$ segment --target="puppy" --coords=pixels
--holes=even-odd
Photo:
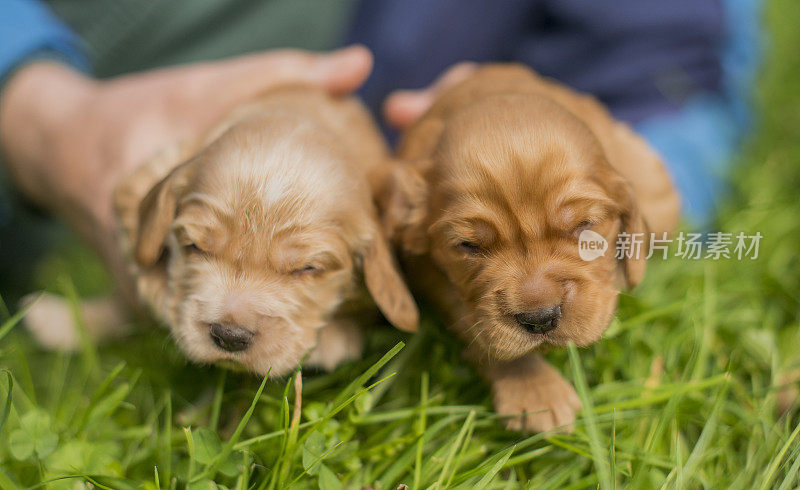
[[[634,286],[642,279],[647,251],[646,242],[640,253],[617,261],[613,254],[618,234],[672,231],[679,218],[679,199],[658,156],[624,124],[614,120],[596,100],[540,77],[525,67],[513,65],[488,65],[439,97],[427,113],[404,134],[394,164],[377,180],[379,203],[386,231],[401,251],[411,282],[444,313],[454,332],[466,343],[466,354],[491,384],[496,411],[504,415],[518,415],[507,420],[510,429],[543,431],[572,423],[581,405],[572,386],[541,355],[544,350],[573,343],[583,347],[599,339],[612,318],[620,288]],[[578,236],[587,229],[605,237],[611,249],[594,261],[580,260]]]
[[[399,275],[377,219],[367,177],[389,156],[385,143],[364,108],[353,99],[335,99],[318,90],[305,87],[288,87],[270,92],[233,112],[202,138],[168,149],[118,185],[114,199],[122,231],[122,245],[131,258],[131,272],[140,299],[169,329],[181,349],[191,361],[234,367],[273,377],[285,375],[308,355],[307,363],[330,369],[340,362],[361,355],[360,319],[371,310],[359,275],[380,310],[393,325],[405,331],[415,331],[419,315],[413,300]],[[43,323],[41,307],[29,315],[29,325]]]

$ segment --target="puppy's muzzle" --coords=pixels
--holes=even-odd
[[[210,324],[210,335],[216,345],[220,348],[229,352],[235,352],[242,351],[248,348],[253,337],[253,333],[243,328],[236,326],[227,326],[217,323]]]
[[[557,305],[549,307],[541,308],[535,311],[518,313],[514,317],[518,324],[531,333],[542,334],[552,330],[557,327],[558,321],[561,315],[561,309],[560,305]]]

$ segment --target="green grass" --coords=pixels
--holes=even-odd
[[[99,488],[214,488],[212,480],[227,488],[396,488],[401,482],[413,488],[612,488],[796,488],[800,482],[800,416],[796,402],[782,416],[775,412],[782,375],[800,365],[800,258],[800,89],[800,18],[793,0],[774,0],[766,12],[772,45],[756,92],[760,119],[753,139],[745,145],[734,172],[734,195],[720,219],[719,230],[763,233],[759,260],[654,261],[641,288],[622,297],[618,317],[602,340],[590,348],[552,353],[551,359],[576,385],[585,405],[573,435],[541,434],[528,437],[504,431],[491,406],[488,390],[460,358],[457,345],[436,325],[425,323],[419,336],[409,337],[381,327],[371,333],[366,358],[329,374],[303,373],[302,388],[292,381],[262,383],[255,377],[187,365],[163,330],[151,331],[99,350],[89,344],[76,356],[41,352],[15,323],[18,317],[0,323],[0,489],[27,488],[49,481],[48,488],[85,488],[85,481]],[[98,287],[95,268],[85,273],[74,256],[65,262],[48,262],[41,277],[62,291],[74,281],[79,291]],[[74,270],[56,281],[56,271]]]

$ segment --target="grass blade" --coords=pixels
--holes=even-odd
[[[446,488],[445,481],[445,476],[450,476],[448,472],[451,464],[456,453],[461,446],[467,432],[471,428],[475,418],[475,411],[470,411],[467,417],[449,451],[442,468],[439,479],[431,488],[439,489]]]
[[[509,460],[516,448],[516,445],[504,451],[502,458],[494,464],[489,470],[476,484],[473,488],[476,490],[483,490],[487,488],[492,481]]]
[[[570,363],[575,380],[576,390],[581,401],[582,407],[582,414],[586,424],[586,429],[593,460],[597,472],[600,489],[612,489],[614,486],[607,463],[608,459],[608,455],[604,448],[605,444],[602,443],[600,433],[595,416],[590,396],[577,350],[574,344],[570,343],[568,347],[568,352]]]

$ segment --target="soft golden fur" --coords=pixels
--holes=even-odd
[[[616,261],[614,251],[617,234],[672,231],[679,217],[679,202],[668,175],[656,154],[624,124],[614,120],[598,102],[514,65],[488,65],[439,97],[430,110],[404,134],[395,161],[376,181],[384,226],[401,251],[413,285],[445,313],[454,330],[468,346],[467,353],[492,384],[497,411],[506,415],[528,414],[509,419],[509,428],[541,431],[571,423],[580,404],[570,384],[540,356],[543,349],[564,346],[571,342],[583,347],[599,339],[612,318],[620,288],[636,286],[644,274],[646,246],[641,256]],[[595,261],[582,261],[578,253],[578,234],[589,228],[607,239],[610,251]],[[522,328],[517,315],[543,310],[560,311],[556,328],[539,334]]]
[[[308,353],[307,363],[331,369],[340,361],[360,355],[361,337],[357,319],[370,311],[362,282],[387,320],[402,330],[415,331],[418,318],[416,307],[399,274],[380,228],[367,176],[388,159],[385,144],[364,108],[353,99],[335,99],[318,90],[300,86],[275,90],[238,109],[199,140],[168,149],[119,185],[114,199],[122,228],[122,243],[131,258],[131,270],[139,297],[169,329],[181,349],[192,361],[238,367],[263,375],[280,376],[295,368]],[[253,336],[246,350],[230,352],[213,340],[209,329],[214,325],[244,329]]]

